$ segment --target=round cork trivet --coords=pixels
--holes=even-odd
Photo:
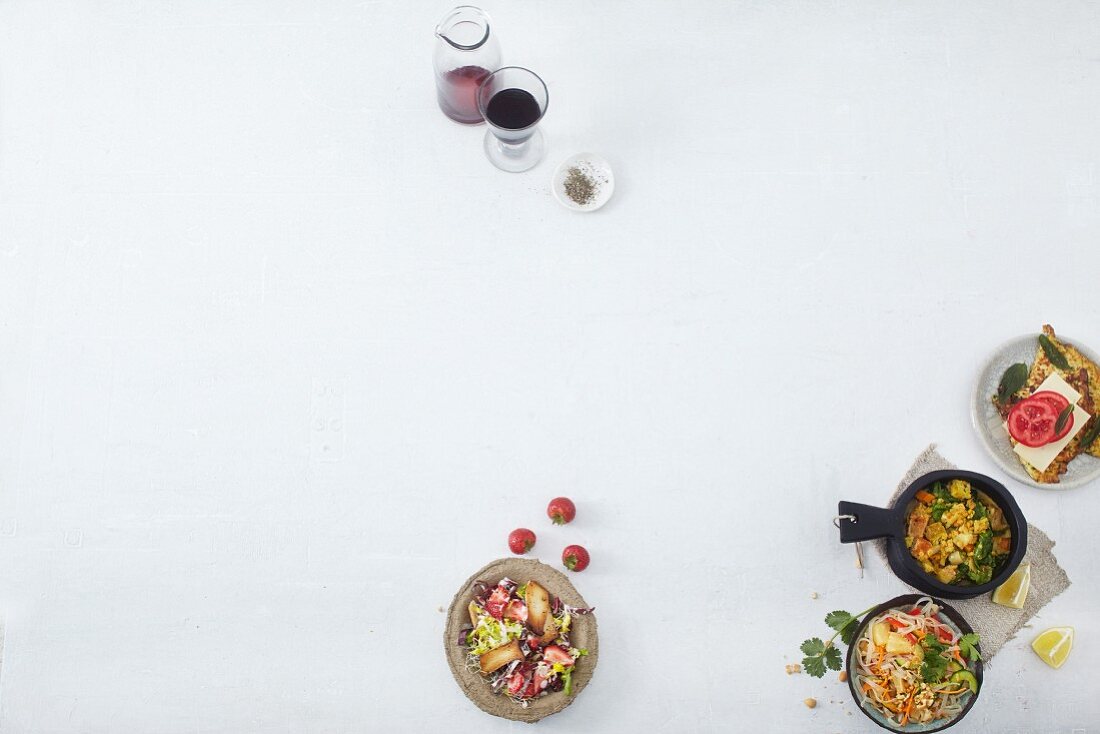
[[[448,610],[444,642],[447,659],[454,678],[466,696],[485,712],[508,719],[532,723],[562,710],[571,704],[586,686],[591,678],[598,660],[597,624],[594,614],[574,615],[571,624],[570,641],[573,647],[588,649],[588,655],[578,659],[572,678],[572,696],[566,696],[561,690],[530,701],[525,707],[506,696],[494,694],[480,674],[466,668],[467,650],[457,642],[462,628],[469,625],[468,607],[475,594],[475,582],[480,581],[491,587],[507,576],[518,584],[534,580],[571,607],[582,608],[589,606],[564,574],[536,560],[520,558],[502,558],[490,563],[469,577],[455,595]]]

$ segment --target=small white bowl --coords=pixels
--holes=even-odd
[[[614,190],[614,176],[610,164],[601,156],[590,153],[578,153],[563,161],[555,171],[552,184],[553,193],[558,202],[570,210],[582,212],[590,212],[599,209],[610,199]],[[595,196],[589,203],[582,205],[571,200],[566,193],[564,187],[568,172],[572,167],[577,167],[599,183]]]

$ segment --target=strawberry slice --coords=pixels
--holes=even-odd
[[[543,660],[549,664],[558,663],[567,666],[573,665],[574,661],[568,652],[558,645],[550,645],[543,649]]]
[[[528,615],[526,605],[521,601],[513,599],[508,603],[503,612],[503,616],[508,619],[514,620],[523,623],[527,621]]]
[[[531,698],[538,695],[541,691],[545,678],[537,672],[535,672],[532,679],[523,693],[523,698]]]
[[[517,695],[523,687],[525,677],[522,673],[516,672],[511,675],[508,679],[507,686],[509,693],[513,695]]]
[[[486,611],[494,618],[500,620],[503,618],[503,612],[510,599],[510,593],[501,586],[497,586],[491,593],[485,604]]]

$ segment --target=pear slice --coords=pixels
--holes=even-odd
[[[477,627],[478,613],[479,608],[475,602],[471,601],[469,604],[468,609],[471,625]]]
[[[539,635],[543,635],[545,625],[549,616],[550,608],[549,594],[546,589],[534,581],[529,581],[526,588],[525,601],[528,613],[527,622],[528,626]]]
[[[480,667],[482,674],[488,674],[516,660],[523,660],[524,657],[519,644],[518,640],[512,640],[511,642],[493,649],[485,653],[480,656]]]
[[[547,618],[545,625],[545,631],[540,638],[540,644],[544,646],[550,644],[558,635],[559,631],[554,617],[552,615]]]

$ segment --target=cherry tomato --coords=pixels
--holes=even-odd
[[[1057,419],[1057,414],[1051,405],[1041,400],[1033,400],[1029,398],[1016,404],[1009,414],[1007,422],[1010,435],[1018,442],[1029,447],[1037,447],[1045,445],[1053,439],[1054,433],[1054,425]]]

